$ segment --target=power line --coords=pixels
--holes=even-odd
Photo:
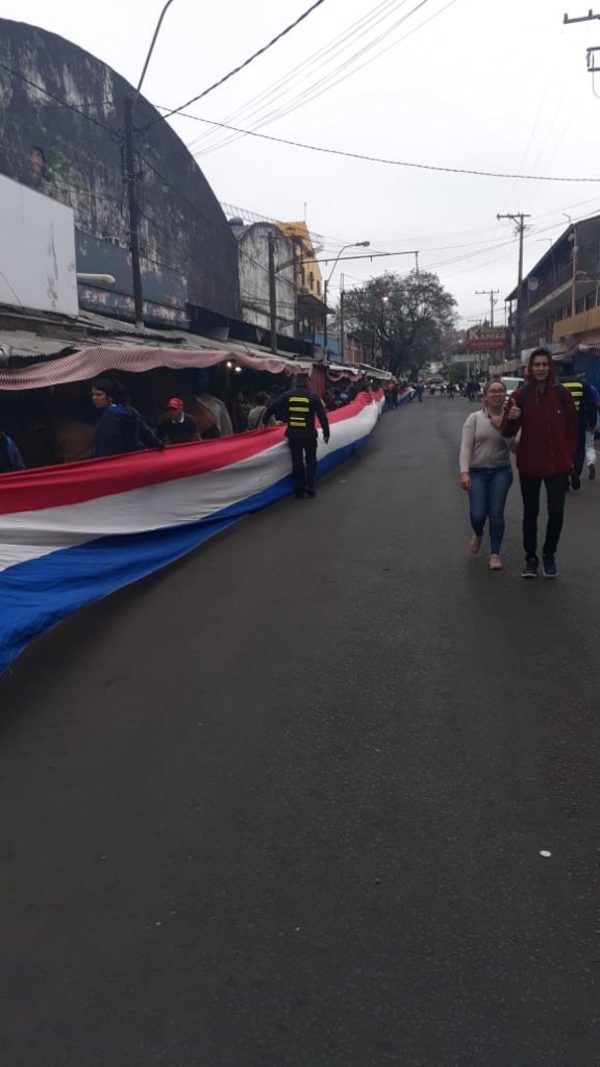
[[[248,66],[272,47],[301,23],[315,10],[323,4],[326,0],[315,0],[315,2],[296,19],[268,42],[244,61],[202,92],[178,107],[169,111],[167,114],[143,127],[144,131],[157,123],[179,113],[185,108],[203,98]]]
[[[451,0],[444,6],[400,38],[389,43],[372,57],[344,73],[347,67],[352,67],[353,62],[369,51],[383,40],[388,38],[391,32],[406,21],[430,0],[420,0],[416,5],[383,33],[341,64],[338,68],[309,87],[288,104],[270,113],[255,125],[254,130],[261,128],[287,115],[322,95],[376,60],[414,34],[455,4],[459,0]],[[229,137],[200,153],[202,155],[225,146],[240,138]]]
[[[383,41],[389,39],[390,34],[414,15],[418,10],[426,5],[431,0],[419,0],[412,8],[375,37],[345,59],[333,70],[325,74],[320,70],[317,79],[290,100],[258,119],[252,129],[259,129],[287,115],[322,95],[340,82],[351,76],[373,60],[367,60],[357,67],[355,63],[372,50]],[[397,0],[389,15],[400,7],[404,7],[410,0]],[[223,139],[222,144],[217,144],[214,148],[224,147],[237,137]],[[375,27],[388,16],[384,15],[375,22]],[[358,40],[366,35],[366,30],[360,33]],[[387,47],[392,47],[401,42],[394,42]],[[213,151],[212,147],[205,151]]]
[[[352,46],[353,38],[359,38],[365,35],[371,24],[377,25],[388,17],[389,9],[397,8],[398,3],[403,4],[408,0],[383,0],[375,8],[350,25],[341,33],[332,38],[323,46],[287,72],[267,89],[257,94],[224,117],[227,122],[235,121],[246,122],[271,98],[275,100],[282,97],[285,92],[291,91],[291,85],[303,78],[306,72],[316,66],[322,72],[326,64]],[[218,131],[208,130],[199,135],[188,147],[195,148],[201,142],[205,142],[215,135],[218,139]],[[236,135],[226,141],[238,139]]]
[[[189,114],[184,115],[193,120],[235,131],[252,137],[314,152],[386,165],[443,173],[460,174],[482,177],[568,183],[600,183],[600,177],[553,176],[520,174],[490,171],[474,168],[464,168],[404,161],[358,153],[346,150],[323,147],[241,128]]]
[[[414,34],[455,4],[459,0],[451,0],[444,6],[400,38],[388,44],[373,56],[358,66],[343,73],[352,63],[389,36],[390,32],[406,21],[430,0],[419,0],[415,7],[393,24],[388,30],[347,60],[334,71],[316,82],[287,105],[267,115],[255,126],[254,130],[261,128],[287,115],[322,95],[376,60]],[[226,139],[214,146],[215,150],[239,139],[234,137]],[[214,148],[209,148],[200,155],[208,154]],[[341,75],[336,80],[332,80],[337,74]]]

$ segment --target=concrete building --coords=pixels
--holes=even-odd
[[[580,343],[600,343],[600,214],[569,225],[524,278],[521,292],[522,310],[522,359],[526,359],[531,350],[538,345],[547,345],[556,352],[564,351]],[[517,298],[517,288],[505,298],[513,304]],[[511,327],[514,327],[515,310],[511,305]]]
[[[294,247],[295,265],[295,280],[297,299],[297,313],[298,319],[297,336],[308,341],[314,340],[317,334],[323,332],[324,325],[325,307],[323,299],[323,280],[319,265],[316,261],[316,253],[306,222],[278,222],[277,224],[282,233],[292,241]]]
[[[125,99],[134,100],[136,190],[139,202],[139,227],[146,322],[185,326],[191,317],[196,329],[210,328],[215,317],[241,318],[237,243],[215,196],[191,154],[158,112],[119,75],[88,53],[60,37],[33,26],[0,19],[0,173],[74,209],[77,272],[113,274],[117,284],[111,288],[88,284],[79,286],[79,307],[123,318],[133,318],[129,225],[123,151]]]
[[[258,339],[267,343],[271,328],[270,303],[269,255],[269,239],[273,242],[275,277],[275,302],[277,335],[292,338],[296,335],[297,312],[296,261],[295,245],[291,238],[285,236],[276,224],[260,221],[246,226],[241,218],[232,218],[229,224],[238,242],[239,256],[239,279],[242,315],[245,322],[256,326]]]

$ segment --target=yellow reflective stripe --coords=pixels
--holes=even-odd
[[[291,427],[300,428],[306,428],[306,423],[305,421],[295,420],[290,419],[289,424]]]
[[[303,406],[307,408],[310,406],[310,401],[308,398],[300,397],[290,397],[288,401],[290,405],[291,404],[298,404]]]
[[[563,386],[570,392],[577,408],[579,408],[583,395],[583,388],[581,382],[562,382]]]

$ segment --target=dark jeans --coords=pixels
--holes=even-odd
[[[470,519],[473,530],[478,536],[482,536],[486,521],[489,517],[489,527],[491,554],[499,554],[505,528],[504,509],[507,495],[513,480],[512,468],[508,466],[495,468],[471,468],[469,472],[471,480],[471,487],[469,492],[470,512]]]
[[[548,516],[545,539],[542,551],[544,555],[554,555],[557,548],[563,523],[565,497],[568,483],[568,475],[558,475],[548,478],[519,476],[524,508],[523,519],[523,541],[526,557],[535,557],[537,552],[537,524],[541,486],[542,480],[546,486]]]
[[[315,433],[314,437],[304,438],[295,438],[287,437],[292,459],[295,495],[301,495],[306,488],[313,492],[316,470],[317,437]]]

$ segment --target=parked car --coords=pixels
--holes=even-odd
[[[512,392],[521,387],[524,383],[524,378],[516,376],[503,376],[501,380],[505,386],[508,394],[512,393]]]

